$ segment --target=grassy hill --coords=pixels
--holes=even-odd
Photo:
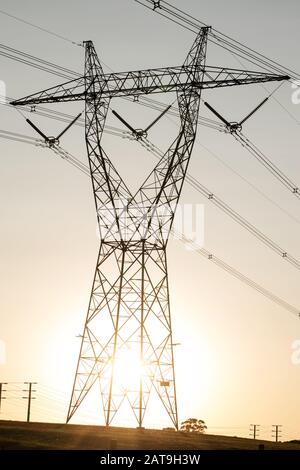
[[[279,443],[234,437],[210,435],[191,435],[180,432],[164,430],[139,429],[96,426],[37,423],[29,423],[14,421],[0,421],[0,450],[42,449],[53,450],[69,450],[73,449],[84,450],[108,450],[119,449],[128,450],[132,449],[151,450],[219,450],[256,450],[260,444],[264,444],[265,449],[290,450],[300,450],[300,443]]]

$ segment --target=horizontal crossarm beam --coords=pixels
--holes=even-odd
[[[291,77],[276,74],[259,72],[253,71],[248,71],[236,69],[225,68],[210,66],[205,66],[204,77],[201,89],[207,89],[211,88],[224,87],[238,85],[243,85],[267,82],[274,81],[280,81],[289,80]]]
[[[33,105],[43,103],[49,103],[62,102],[84,100],[85,98],[85,81],[84,77],[80,77],[80,78],[70,81],[61,84],[36,93],[30,95],[26,97],[16,100],[12,101],[10,104],[17,106],[26,105]]]
[[[288,80],[288,76],[279,75],[275,74],[218,67],[206,66],[203,71],[203,77],[201,81],[195,82],[195,75],[193,67],[179,66],[181,67],[175,67],[116,73],[112,73],[103,75],[103,89],[98,92],[104,97],[114,97],[138,95],[167,92],[175,91],[180,92],[184,91],[192,87],[202,89],[206,89],[266,82]],[[13,105],[31,105],[44,103],[83,100],[88,97],[93,98],[92,91],[84,90],[84,77],[77,79],[12,102]]]
[[[203,81],[195,82],[195,71],[193,67],[188,67],[183,66],[167,68],[145,70],[141,71],[122,73],[113,73],[105,75],[105,80],[108,86],[106,92],[110,97],[157,93],[174,91],[181,92],[193,87],[197,87],[201,89],[221,87],[273,81],[280,81],[289,79],[289,77],[275,74],[271,74],[234,69],[215,67],[205,67],[203,77]]]

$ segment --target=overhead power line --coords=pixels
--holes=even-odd
[[[272,301],[298,317],[300,316],[300,310],[280,298],[260,285],[231,266],[207,250],[203,248],[197,248],[192,241],[186,241],[190,247],[194,247],[196,252],[219,267],[233,276],[237,279],[255,290],[271,300]]]
[[[207,102],[204,101],[204,104],[226,127],[227,132],[234,137],[237,142],[238,142],[253,156],[282,184],[297,197],[300,198],[300,191],[298,185],[295,183],[286,175],[252,142],[242,132],[242,126],[263,104],[267,102],[269,98],[278,88],[278,87],[257,106],[243,119],[239,122],[233,122],[229,121],[223,116],[211,105]]]
[[[249,62],[260,67],[265,70],[271,70],[289,75],[292,79],[296,80],[300,79],[300,74],[282,65],[278,61],[273,60],[223,33],[214,28],[210,30],[208,40],[212,43],[223,48],[224,49]],[[158,6],[156,8],[154,0],[133,0],[138,3],[184,28],[196,34],[202,26],[210,26],[166,1],[162,0],[160,1]]]
[[[52,74],[58,76],[67,80],[71,80],[75,77],[80,77],[81,75],[79,73],[51,62],[45,60],[3,44],[0,44],[0,55],[5,57],[27,65],[37,69],[39,69]]]
[[[267,201],[287,216],[294,222],[300,225],[300,220],[276,202],[269,196],[263,191],[250,181],[238,171],[234,169],[231,165],[223,160],[223,159],[210,149],[204,145],[197,138],[196,143],[199,145],[215,159],[224,167],[235,175],[239,178],[256,192]]]
[[[83,46],[82,41],[81,43],[70,39],[64,36],[50,30],[37,25],[33,23],[16,16],[9,13],[3,10],[0,10],[0,14],[4,15],[24,24],[48,34],[67,42],[77,46]]]
[[[252,142],[242,132],[238,132],[232,134],[237,141],[253,156],[284,186],[295,196],[300,200],[300,190],[298,185],[294,182],[286,175]]]
[[[238,213],[206,187],[190,174],[187,174],[186,178],[189,184],[212,203],[230,217],[236,222],[273,251],[274,252],[288,262],[297,269],[300,270],[300,261],[291,255],[284,249],[281,247]],[[155,152],[151,152],[158,158],[162,158],[163,152],[155,146],[151,145]],[[139,142],[146,141],[148,139],[140,139]]]

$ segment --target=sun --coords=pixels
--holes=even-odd
[[[115,358],[113,371],[114,379],[114,386],[124,393],[138,389],[145,373],[143,361],[141,359],[138,351],[125,346],[117,351]]]

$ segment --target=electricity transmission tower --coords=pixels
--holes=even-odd
[[[90,171],[101,239],[100,247],[87,315],[84,328],[78,362],[67,420],[71,419],[95,383],[99,381],[106,425],[110,424],[125,401],[129,403],[138,425],[142,427],[150,396],[156,397],[157,401],[167,412],[174,426],[178,428],[177,408],[166,250],[169,235],[195,141],[201,93],[205,89],[287,79],[280,75],[206,66],[207,39],[210,28],[204,27],[199,32],[182,66],[117,73],[104,74],[92,42],[85,41],[85,71],[82,77],[13,102],[14,105],[31,105],[83,100],[85,104],[85,132]],[[176,92],[180,118],[180,127],[177,137],[136,193],[132,195],[100,144],[111,99],[117,97],[137,97],[144,94],[163,93]],[[130,383],[121,383],[125,373]]]

